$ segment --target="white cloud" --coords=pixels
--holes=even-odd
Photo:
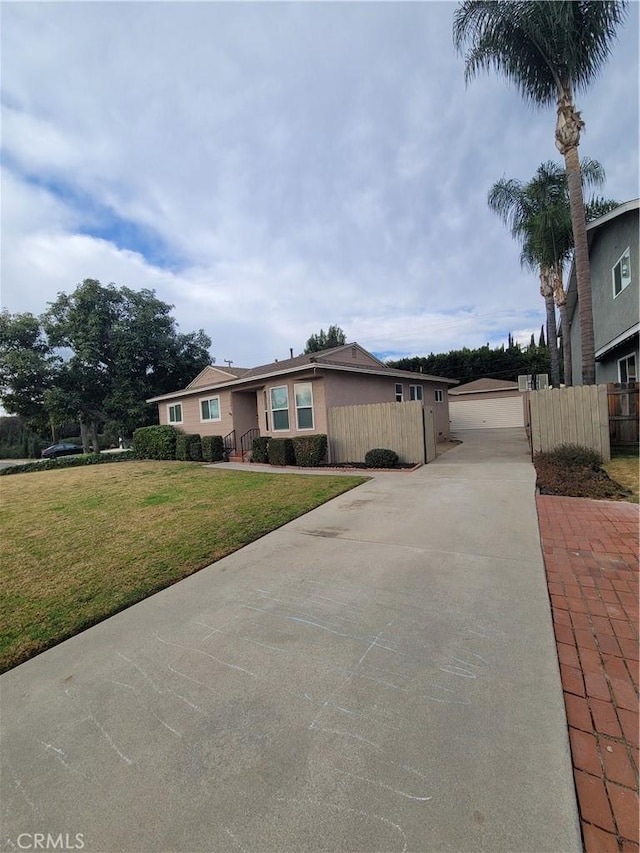
[[[3,187],[2,304],[11,310],[40,312],[55,295],[87,277],[155,290],[170,304],[183,331],[204,327],[213,340],[213,354],[247,366],[300,350],[311,333],[334,322],[371,349],[422,353],[505,341],[508,330],[539,327],[545,316],[535,276],[520,271],[517,248],[485,202],[490,185],[504,175],[528,179],[543,159],[558,159],[553,143],[554,110],[532,112],[500,78],[480,77],[465,88],[462,61],[452,50],[450,3],[76,4],[13,4],[3,9]],[[606,194],[625,200],[637,194],[637,81],[629,83],[629,67],[637,66],[637,8],[633,7],[619,46],[596,85],[579,101],[588,127],[581,153],[599,158],[609,173]]]

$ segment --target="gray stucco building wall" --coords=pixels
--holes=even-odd
[[[634,354],[636,370],[638,366],[638,327],[640,308],[639,229],[638,202],[623,205],[619,215],[607,215],[600,224],[598,220],[588,226],[596,363],[596,379],[597,383],[620,382],[619,365],[620,360]],[[576,301],[575,269],[572,268],[568,289],[569,302],[573,311],[571,330],[573,384],[581,384],[581,349],[579,307]],[[627,250],[629,251],[631,278],[630,283],[615,296],[614,289],[613,269]]]

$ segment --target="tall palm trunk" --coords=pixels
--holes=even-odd
[[[595,349],[590,272],[584,203],[578,148],[581,130],[584,126],[580,113],[576,111],[569,91],[564,91],[558,101],[558,118],[556,128],[556,146],[564,157],[567,177],[574,244],[574,260],[576,272],[581,341],[582,345],[582,382],[586,385],[595,384]]]
[[[557,343],[557,330],[555,310],[554,295],[551,272],[549,268],[541,267],[540,272],[540,291],[545,301],[546,313],[547,342],[549,349],[551,377],[551,383],[554,388],[558,388],[560,384],[559,365],[559,359]]]
[[[563,284],[562,264],[558,263],[552,271],[553,279],[554,300],[560,315],[560,324],[562,339],[563,361],[564,384],[568,387],[572,385],[572,357],[569,320],[566,295]]]

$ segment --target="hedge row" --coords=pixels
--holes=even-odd
[[[185,434],[172,426],[162,425],[139,428],[134,432],[133,441],[133,448],[136,458],[143,459],[218,462],[224,458],[224,446],[222,436],[201,436],[197,434]]]
[[[116,454],[89,454],[64,457],[53,459],[44,459],[38,462],[32,462],[0,469],[0,477],[14,474],[36,472],[46,470],[51,470],[85,466],[130,461],[135,459],[133,451],[123,451]]]
[[[252,461],[258,463],[268,463],[274,465],[296,465],[302,467],[317,467],[325,460],[327,449],[327,437],[324,433],[317,435],[301,436],[293,438],[284,438],[258,437],[253,440],[252,451]]]

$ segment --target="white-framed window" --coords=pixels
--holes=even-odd
[[[287,386],[278,386],[270,389],[270,396],[272,419],[273,431],[285,431],[289,430],[289,411],[288,390]]]
[[[439,403],[443,403],[444,397],[443,390],[441,389],[435,389],[434,392],[434,398],[435,402]]]
[[[630,251],[628,247],[613,267],[612,270],[613,297],[615,298],[630,284],[631,279]]]
[[[635,353],[618,360],[618,370],[619,382],[624,383],[637,381],[637,368],[636,357]]]
[[[212,398],[202,399],[200,401],[200,417],[202,422],[211,421],[221,421],[220,406],[220,397],[217,396]]]
[[[310,382],[294,384],[294,391],[296,411],[296,421],[298,430],[311,430],[314,428],[313,415],[313,405],[312,386]]]
[[[396,402],[403,402],[403,383],[395,383],[395,398]]]
[[[423,389],[422,385],[410,385],[409,388],[411,401],[423,401]]]
[[[177,403],[175,404],[170,404],[167,406],[168,418],[168,424],[177,424],[183,422],[182,403]]]

